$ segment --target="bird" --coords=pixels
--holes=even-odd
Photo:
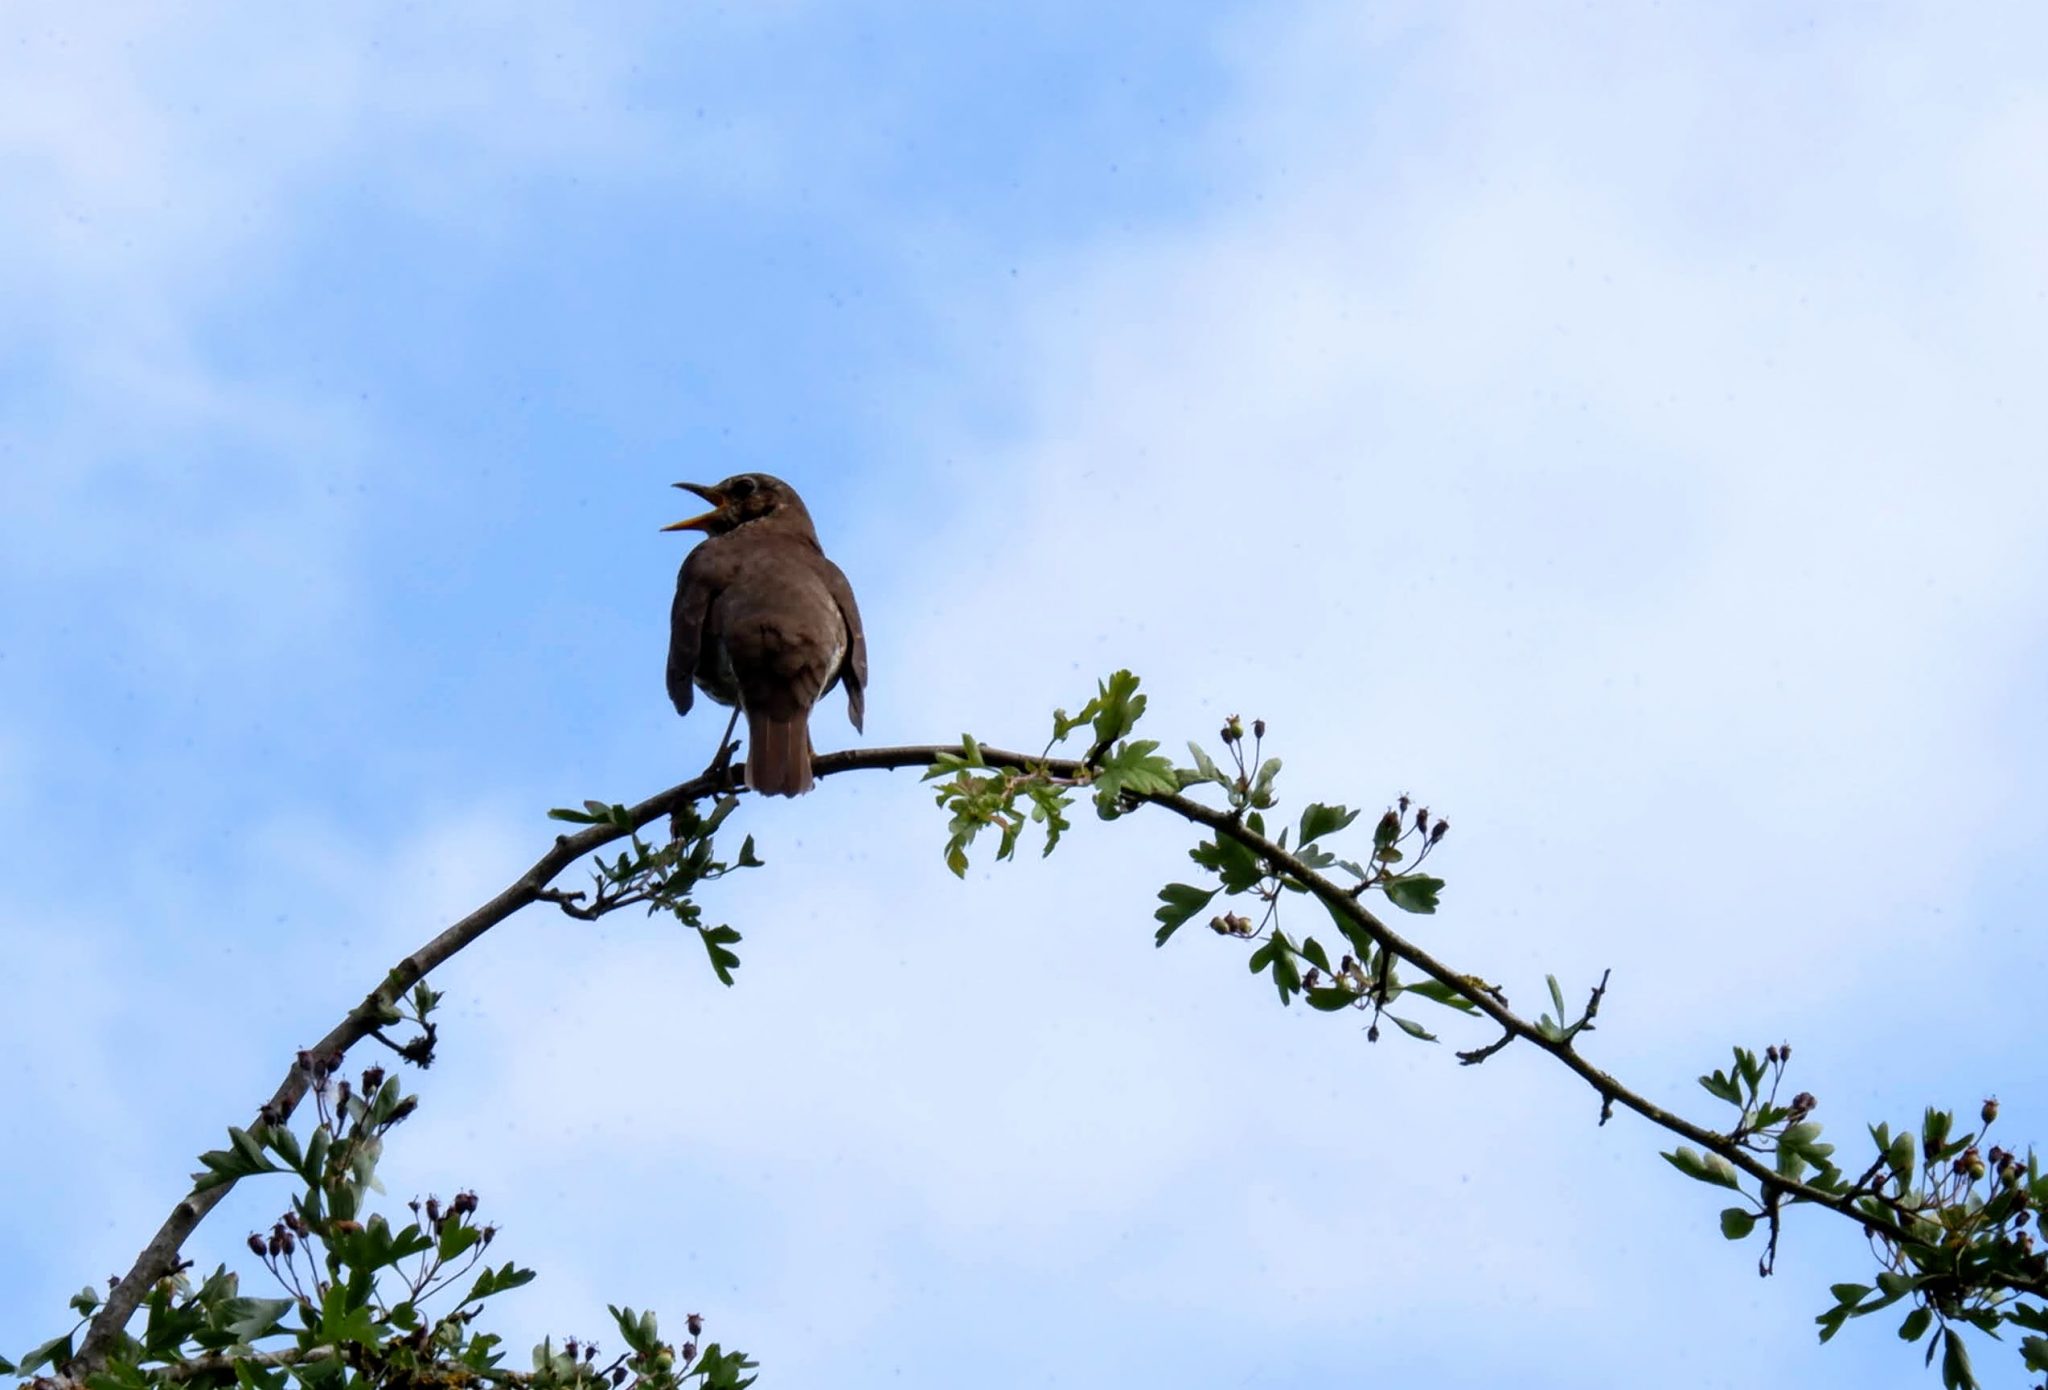
[[[864,719],[867,655],[861,619],[851,586],[842,571],[824,555],[807,508],[791,485],[766,473],[740,473],[713,485],[675,483],[712,505],[710,511],[661,528],[664,532],[692,530],[705,533],[681,563],[673,605],[666,673],[667,691],[679,715],[689,714],[695,688],[734,711],[714,767],[725,768],[732,731],[742,713],[748,721],[745,784],[761,795],[800,796],[814,786],[808,720],[813,706],[838,683],[845,686],[850,722],[860,732]]]

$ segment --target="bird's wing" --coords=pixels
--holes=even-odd
[[[840,671],[847,692],[850,720],[858,732],[863,730],[865,688],[867,681],[867,653],[860,615],[850,584],[841,570],[829,560],[822,560],[827,586],[838,608],[848,635],[848,647]]]
[[[705,621],[717,589],[702,565],[692,565],[701,551],[701,546],[687,557],[679,572],[677,587],[671,610],[671,634],[666,671],[667,690],[678,713],[686,715],[691,708],[694,694],[693,679],[700,653]]]

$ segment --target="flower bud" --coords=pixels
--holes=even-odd
[[[1987,1126],[1995,1121],[1999,1112],[1999,1105],[1996,1097],[1990,1097],[1983,1102],[1980,1112],[1982,1123]]]
[[[1261,718],[1253,720],[1253,734],[1256,739],[1262,739],[1266,731],[1266,722]]]
[[[703,1323],[702,1315],[698,1313],[690,1313],[686,1319],[686,1325],[689,1335],[693,1338],[701,1335]]]
[[[260,1258],[267,1258],[267,1251],[263,1237],[255,1233],[250,1233],[247,1244],[253,1253]]]

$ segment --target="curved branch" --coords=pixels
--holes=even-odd
[[[1446,986],[1500,1026],[1508,1039],[1525,1040],[1548,1053],[1588,1083],[1608,1106],[1618,1103],[1656,1125],[1718,1154],[1761,1184],[1763,1191],[1833,1210],[1897,1242],[1910,1238],[1904,1227],[1854,1207],[1855,1194],[1836,1195],[1778,1173],[1732,1141],[1658,1106],[1585,1060],[1567,1040],[1547,1037],[1480,986],[1400,935],[1340,886],[1232,815],[1175,793],[1134,796],[1231,839],[1303,885],[1331,911],[1356,925],[1387,952]],[[498,924],[534,902],[562,900],[552,882],[586,855],[643,828],[685,804],[723,791],[722,778],[709,771],[629,807],[629,825],[596,825],[562,836],[526,872],[478,909],[457,921],[393,966],[382,982],[307,1052],[314,1057],[338,1059],[375,1031],[383,1014],[411,987]],[[198,1225],[234,1185],[232,1180],[187,1196],[177,1204],[126,1274],[115,1282],[65,1373],[76,1381],[102,1368],[150,1286],[180,1268],[179,1252]],[[971,755],[973,751],[957,744],[853,749],[819,755],[813,773],[820,778],[849,772],[929,767],[942,755]],[[1087,761],[1038,757],[982,746],[978,757],[989,767],[1041,768],[1058,779],[1086,779],[1092,771]],[[283,1124],[309,1089],[305,1069],[295,1064],[258,1114],[258,1124]],[[2029,1282],[2016,1287],[2031,1294],[2043,1291]]]
[[[382,982],[306,1052],[313,1057],[338,1059],[376,1030],[386,1009],[426,976],[515,913],[540,900],[553,882],[583,857],[660,819],[684,804],[721,791],[720,780],[708,772],[659,793],[629,808],[630,826],[599,825],[556,837],[553,845],[527,871],[483,905],[451,925],[390,968]],[[235,1185],[231,1180],[180,1199],[126,1273],[113,1284],[65,1373],[77,1381],[104,1367],[115,1344],[152,1285],[181,1268],[180,1251],[197,1227]],[[929,766],[941,753],[961,753],[961,745],[853,749],[821,755],[814,760],[814,775],[822,777],[848,772]],[[291,1116],[309,1089],[306,1071],[295,1063],[257,1114],[257,1124],[282,1124]],[[1022,766],[1040,762],[1017,753],[984,749],[987,759]],[[1055,759],[1049,766],[1070,776],[1083,771],[1080,763]]]
[[[1352,921],[1386,951],[1460,995],[1503,1028],[1505,1037],[1481,1051],[1495,1052],[1515,1038],[1540,1047],[1588,1083],[1608,1106],[1618,1103],[1662,1128],[1718,1154],[1759,1182],[1766,1193],[1774,1192],[1835,1211],[1900,1243],[1912,1238],[1904,1227],[1855,1208],[1852,1196],[1830,1193],[1779,1173],[1726,1136],[1705,1129],[1652,1102],[1586,1060],[1567,1039],[1550,1038],[1483,989],[1395,931],[1357,901],[1350,891],[1314,870],[1273,841],[1253,831],[1232,816],[1177,794],[1147,798],[1190,821],[1229,837],[1301,883],[1331,911]]]

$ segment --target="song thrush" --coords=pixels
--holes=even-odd
[[[843,573],[822,553],[811,518],[794,488],[770,475],[748,472],[710,486],[675,483],[709,502],[713,510],[661,529],[698,530],[707,536],[683,559],[672,609],[666,687],[679,714],[689,713],[694,686],[748,718],[746,784],[760,794],[795,796],[814,786],[808,720],[812,707],[837,682],[845,682],[851,723],[862,729],[867,671],[865,641],[854,595]]]

